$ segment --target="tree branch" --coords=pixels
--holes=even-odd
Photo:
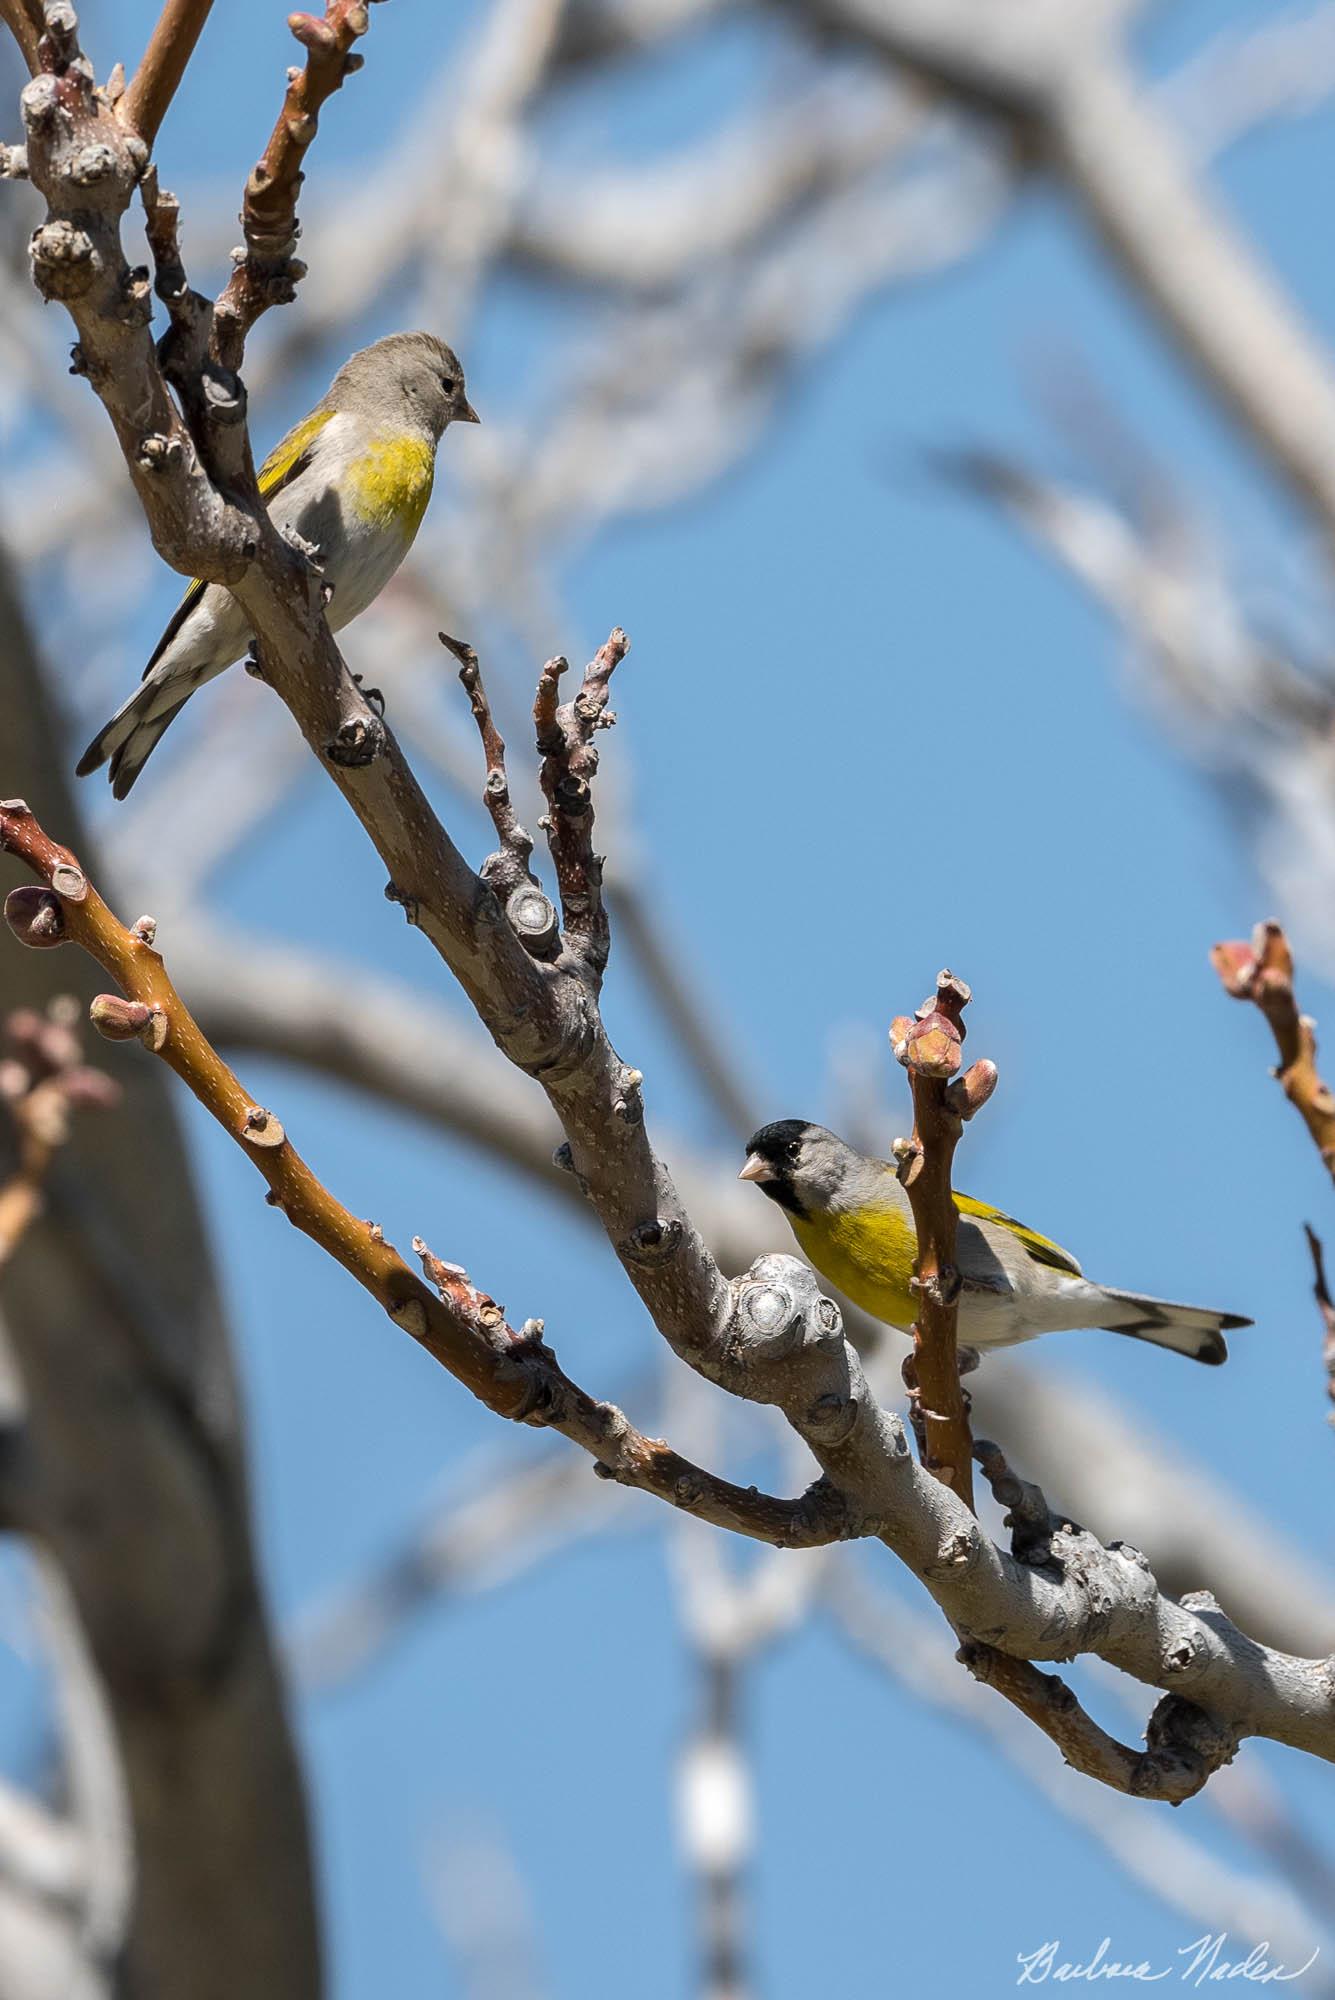
[[[460,663],[460,680],[467,693],[482,745],[486,765],[483,801],[501,846],[484,861],[480,873],[504,903],[507,917],[534,956],[551,956],[559,942],[555,914],[530,866],[534,841],[518,820],[511,801],[506,764],[506,747],[487,697],[476,652],[471,646],[442,632],[437,636]]]
[[[9,29],[31,74],[35,75],[39,67],[38,45],[44,26],[44,20],[42,0],[0,0],[0,18]]]
[[[1178,1606],[1160,1595],[1143,1556],[1119,1543],[1107,1549],[1072,1523],[1051,1515],[1038,1550],[1026,1534],[1010,1556],[997,1549],[956,1494],[913,1462],[899,1421],[877,1408],[833,1302],[821,1296],[812,1271],[789,1256],[764,1256],[724,1291],[707,1326],[684,1343],[697,1369],[737,1395],[777,1405],[815,1453],[826,1475],[799,1501],[775,1501],[716,1479],[630,1429],[618,1413],[585,1397],[560,1371],[532,1321],[517,1333],[463,1272],[416,1245],[440,1299],[434,1299],[374,1227],[342,1210],[300,1159],[273,1115],[256,1105],[201,1036],[147,938],[118,925],[71,855],[51,842],[25,809],[0,807],[0,845],[22,858],[40,881],[37,900],[16,891],[6,909],[12,929],[26,939],[35,923],[88,949],[131,997],[105,995],[93,1005],[96,1024],[114,1039],[142,1038],[171,1065],[253,1161],[286,1213],[378,1298],[390,1316],[500,1415],[561,1429],[624,1483],[639,1485],[704,1520],[784,1546],[876,1533],[927,1586],[962,1637],[1029,1659],[1065,1658],[1086,1651],[1206,1709],[1235,1735],[1262,1734],[1335,1761],[1332,1661],[1299,1659],[1256,1645],[1209,1602]],[[651,1272],[658,1260],[644,1238],[634,1248]]]
[[[1206,1606],[1199,1615],[1162,1597],[1144,1559],[1062,1522],[1039,1565],[997,1549],[955,1493],[912,1461],[900,1423],[877,1407],[834,1305],[794,1257],[764,1256],[730,1283],[707,1250],[645,1132],[639,1077],[613,1051],[596,1005],[606,940],[592,839],[592,733],[603,716],[611,648],[593,664],[584,715],[574,703],[560,743],[555,672],[544,674],[537,714],[550,767],[555,826],[567,932],[552,960],[535,957],[431,813],[397,746],[355,694],[323,620],[314,583],[278,541],[247,480],[240,505],[216,470],[246,463],[240,386],[224,381],[212,425],[185,430],[170,410],[117,231],[140,160],[124,133],[104,130],[64,4],[49,14],[42,75],[25,96],[33,177],[52,211],[33,249],[40,288],[71,303],[94,382],[114,420],[157,540],[184,569],[228,583],[256,633],[262,667],[339,783],[393,871],[392,893],[430,937],[509,1059],[539,1078],[568,1136],[564,1156],[661,1333],[687,1363],[734,1394],[780,1407],[827,1475],[805,1502],[769,1503],[734,1490],[680,1499],[675,1465],[664,1496],[745,1532],[780,1538],[829,1510],[817,1536],[876,1533],[925,1583],[962,1637],[1031,1660],[1089,1652],[1220,1715],[1237,1734],[1264,1734],[1327,1757],[1335,1755],[1330,1663],[1267,1652]],[[76,936],[97,916],[101,941],[150,996],[101,1001],[99,1019],[111,1032],[144,1034],[214,1107],[287,1208],[431,1351],[503,1413],[562,1426],[622,1476],[658,1492],[664,1483],[636,1435],[609,1437],[608,1414],[562,1378],[531,1326],[517,1335],[457,1268],[428,1261],[442,1293],[437,1301],[372,1228],[341,1211],[291,1150],[272,1115],[252,1104],[185,1015],[145,937],[129,948],[73,859],[46,844],[38,898],[14,910],[20,932],[53,923]],[[36,856],[27,815],[9,813],[4,836]],[[211,449],[221,411],[241,443],[229,454]],[[147,450],[143,412],[165,415],[160,449]],[[99,196],[89,196],[85,167],[96,139]]]
[[[540,1320],[513,1331],[497,1303],[472,1285],[461,1267],[438,1260],[418,1238],[414,1245],[434,1293],[412,1271],[374,1223],[357,1220],[328,1192],[297,1153],[274,1114],[256,1104],[207,1041],[171,983],[160,955],[142,926],[129,931],[117,921],[70,854],[53,843],[20,801],[0,804],[0,850],[18,855],[45,886],[12,891],[5,905],[6,920],[21,942],[46,948],[69,940],[88,952],[121,987],[121,995],[100,995],[91,1006],[92,1023],[108,1040],[140,1040],[169,1065],[257,1168],[270,1187],[269,1201],[365,1287],[392,1319],[498,1415],[558,1430],[589,1451],[602,1475],[655,1494],[701,1519],[780,1546],[818,1546],[850,1531],[838,1496],[821,1481],[798,1501],[777,1500],[715,1477],[635,1430],[614,1406],[595,1401],[565,1376],[541,1338]]]
[[[118,103],[118,117],[151,148],[213,6],[213,0],[167,0],[137,70]]]
[[[216,301],[213,340],[214,357],[224,368],[238,369],[250,329],[269,305],[290,301],[305,268],[293,256],[299,232],[296,210],[305,154],[315,135],[322,106],[364,62],[353,50],[353,43],[368,31],[368,0],[327,0],[323,17],[293,12],[287,21],[292,33],[307,52],[304,69],[290,71],[284,104],[263,155],[248,177],[242,211],[244,244],[231,277]]]
[[[602,895],[602,860],[593,850],[592,782],[598,767],[595,732],[613,725],[616,717],[607,707],[611,676],[630,648],[626,634],[617,627],[585,670],[579,691],[571,702],[557,705],[558,684],[568,665],[564,658],[551,659],[542,670],[534,706],[536,740],[541,759],[539,778],[550,811],[543,823],[557,876],[567,946],[583,963],[597,990],[609,956],[610,932]]]
[[[1113,1789],[1132,1796],[1180,1804],[1201,1790],[1215,1770],[1230,1761],[1238,1745],[1195,1705],[1170,1695],[1163,1697],[1151,1716],[1146,1733],[1147,1749],[1137,1752],[1109,1735],[1086,1713],[1071,1688],[1057,1676],[1044,1673],[1027,1661],[1016,1660],[992,1648],[968,1642],[956,1654],[976,1680],[997,1690],[1056,1744],[1067,1764]]]
[[[1335,1303],[1331,1297],[1327,1281],[1322,1243],[1310,1225],[1304,1224],[1305,1233],[1314,1268],[1314,1295],[1322,1321],[1323,1331],[1322,1360],[1326,1375],[1328,1399],[1335,1405]],[[1329,1420],[1335,1424],[1335,1410]]]
[[[965,1031],[961,1015],[971,996],[968,986],[944,969],[938,976],[935,997],[925,1002],[914,1018],[896,1017],[889,1034],[896,1058],[909,1072],[916,1121],[911,1139],[894,1144],[898,1176],[907,1193],[916,1226],[918,1250],[912,1286],[920,1302],[914,1325],[911,1376],[924,1447],[924,1463],[972,1509],[972,1443],[957,1350],[958,1300],[962,1282],[955,1261],[958,1217],[952,1191],[953,1155],[964,1125],[994,1090],[998,1072],[990,1062],[979,1062],[953,1083]]]
[[[1195,1704],[1170,1693],[1160,1701],[1149,1720],[1146,1751],[1138,1753],[1117,1741],[1092,1720],[1066,1683],[988,1645],[967,1639],[956,1656],[976,1679],[997,1689],[1028,1719],[1052,1739],[1069,1765],[1115,1790],[1178,1805],[1203,1788],[1214,1771],[1231,1761],[1238,1747],[1238,1737]],[[996,1501],[1010,1510],[1006,1517],[1022,1560],[1041,1563],[1050,1560],[1053,1534],[1060,1526],[1038,1488],[1016,1478],[997,1446],[980,1440],[975,1452]]]
[[[1316,1068],[1315,1021],[1299,1013],[1293,989],[1294,962],[1287,939],[1278,922],[1259,923],[1250,944],[1237,940],[1215,945],[1210,960],[1230,996],[1253,1002],[1265,1016],[1274,1037],[1280,1062],[1275,1074],[1287,1098],[1300,1113],[1331,1177],[1335,1181],[1335,1099]]]
[[[195,1014],[211,1042],[298,1063],[479,1147],[543,1192],[559,1192],[589,1227],[600,1226],[573,1177],[552,1166],[560,1127],[521,1076],[479,1047],[475,1034],[442,1002],[347,964],[197,924],[173,919],[173,964],[182,988],[196,995]],[[1081,1519],[1147,1549],[1163,1590],[1172,1597],[1204,1583],[1215,1587],[1243,1627],[1292,1652],[1320,1652],[1335,1629],[1335,1606],[1326,1580],[1201,1463],[1103,1395],[1008,1352],[972,1378],[974,1420],[1022,1452]],[[776,1211],[745,1201],[730,1167],[697,1157],[675,1139],[668,1149],[685,1202],[722,1269],[737,1269],[788,1239]]]

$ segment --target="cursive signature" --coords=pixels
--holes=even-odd
[[[1245,1956],[1230,1954],[1228,1933],[1207,1934],[1177,1950],[1178,1963],[1154,1964],[1147,1960],[1123,1960],[1113,1956],[1111,1939],[1105,1936],[1088,1960],[1064,1958],[1060,1939],[1048,1940],[1032,1952],[1017,1954],[1017,1985],[1081,1981],[1134,1981],[1152,1984],[1170,1978],[1198,1988],[1208,1983],[1243,1980],[1264,1985],[1286,1983],[1300,1979],[1319,1957],[1319,1947],[1314,1949],[1304,1964],[1290,1970],[1283,1961],[1271,1960],[1268,1940],[1252,1946]]]

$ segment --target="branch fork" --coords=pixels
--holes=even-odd
[[[616,628],[585,670],[579,690],[571,702],[559,703],[559,684],[569,665],[562,656],[548,660],[540,676],[533,710],[537,751],[541,757],[540,782],[549,809],[541,824],[546,833],[559,888],[566,945],[582,965],[597,991],[610,953],[610,930],[602,893],[603,858],[594,852],[592,783],[598,768],[596,733],[615,724],[615,714],[607,707],[612,675],[629,650],[629,640],[622,628]]]

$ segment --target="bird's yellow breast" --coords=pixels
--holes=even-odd
[[[878,1320],[896,1326],[909,1327],[916,1313],[910,1285],[916,1251],[916,1235],[911,1221],[889,1207],[869,1207],[859,1211],[834,1211],[812,1217],[790,1216],[793,1231],[808,1260],[843,1294]]]
[[[397,525],[410,542],[415,536],[431,495],[434,473],[434,450],[422,437],[406,433],[403,437],[377,439],[349,463],[345,477],[346,501],[365,523],[383,527]]]

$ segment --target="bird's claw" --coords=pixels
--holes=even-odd
[[[295,527],[288,524],[281,531],[286,541],[316,574],[322,574],[323,568],[322,551],[314,544],[305,539]]]
[[[352,677],[363,698],[376,714],[380,720],[384,721],[386,704],[384,692],[378,687],[364,685],[362,674],[353,673]]]

